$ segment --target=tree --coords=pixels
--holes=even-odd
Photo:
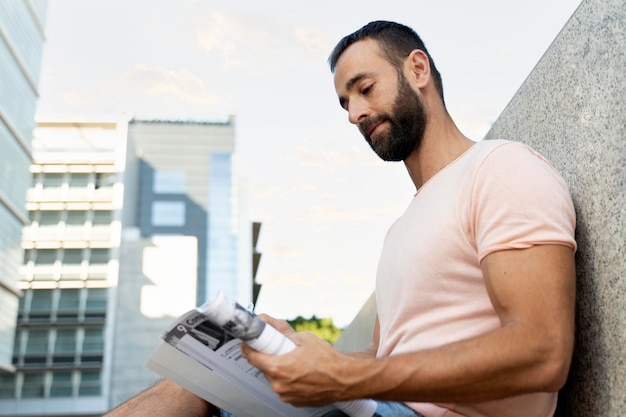
[[[290,325],[298,332],[309,332],[313,333],[332,344],[336,341],[343,331],[335,326],[331,318],[317,318],[314,314],[311,318],[307,319],[301,316],[299,316],[291,320],[287,320]]]

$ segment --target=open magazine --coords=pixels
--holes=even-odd
[[[321,417],[338,408],[351,417],[372,417],[377,406],[373,400],[360,400],[336,403],[325,407],[295,407],[280,400],[277,394],[272,391],[268,381],[259,369],[249,364],[241,354],[240,345],[245,342],[255,349],[269,354],[280,355],[290,351],[296,347],[291,340],[238,304],[219,294],[214,300],[188,312],[178,318],[162,335],[163,341],[149,359],[146,366],[150,369],[219,407],[239,417]]]

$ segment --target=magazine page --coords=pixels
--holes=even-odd
[[[269,383],[261,371],[249,364],[241,354],[240,346],[243,341],[227,333],[211,321],[203,314],[196,310],[193,310],[180,317],[162,336],[167,345],[174,347],[182,355],[193,360],[194,365],[189,369],[190,373],[180,365],[181,356],[166,348],[160,347],[151,357],[147,365],[152,370],[168,378],[214,404],[240,417],[249,412],[256,416],[260,416],[259,403],[271,410],[267,416],[320,417],[335,408],[331,406],[315,408],[311,407],[297,408],[280,400],[277,394],[272,391]],[[165,375],[164,368],[169,368],[169,374]],[[242,391],[247,396],[241,396]]]
[[[221,292],[215,299],[200,306],[196,310],[204,315],[212,324],[217,326],[226,332],[244,341],[254,349],[270,355],[281,355],[289,352],[296,348],[295,344],[288,338],[270,325],[262,321],[252,313],[227,297]],[[372,417],[376,410],[376,402],[370,399],[351,400],[332,404],[351,417]]]
[[[273,409],[245,390],[231,384],[216,372],[200,366],[196,360],[177,349],[166,343],[161,343],[146,363],[147,368],[181,386],[218,407],[227,410],[238,417],[276,417],[285,415]]]
[[[376,409],[376,402],[368,399],[340,402],[324,407],[311,407],[297,408],[280,400],[277,394],[272,391],[269,383],[262,372],[257,368],[249,364],[241,354],[241,343],[245,342],[253,348],[266,354],[279,355],[286,354],[297,347],[292,341],[270,325],[262,321],[251,312],[230,300],[220,293],[214,300],[184,314],[163,333],[162,338],[169,345],[201,365],[193,372],[206,372],[218,374],[222,383],[241,391],[246,392],[260,403],[274,410],[274,415],[282,415],[292,417],[320,417],[337,407],[351,417],[372,417]],[[193,391],[195,383],[191,375],[187,377],[190,381],[186,385],[185,376],[177,367],[176,361],[170,361],[172,354],[151,357],[150,368],[167,377],[163,372],[163,368],[172,368],[170,374],[175,374],[179,384]],[[230,404],[236,402],[237,396],[228,396],[221,402],[215,399],[215,395],[206,393],[201,396],[219,407],[238,415]],[[204,385],[202,388],[213,391],[212,387]],[[162,361],[165,356],[167,362]]]

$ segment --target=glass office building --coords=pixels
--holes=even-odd
[[[253,244],[239,245],[240,232],[233,203],[237,200],[232,179],[232,154],[234,150],[234,120],[213,123],[199,122],[139,121],[125,119],[40,121],[33,136],[32,182],[27,194],[28,225],[22,233],[23,261],[18,287],[24,295],[20,300],[12,362],[15,372],[0,374],[0,416],[74,415],[83,417],[100,415],[160,379],[143,365],[159,342],[160,333],[178,316],[206,299],[211,287],[247,304],[252,295],[252,277],[241,273],[250,270]],[[251,228],[251,224],[242,224],[242,230]]]
[[[110,379],[111,359],[107,352],[109,339],[112,334],[111,321],[117,277],[123,202],[123,177],[125,160],[127,120],[111,121],[74,121],[40,122],[33,134],[33,163],[30,167],[32,180],[26,199],[29,221],[22,234],[23,264],[20,269],[21,279],[18,284],[23,296],[20,300],[12,362],[16,370],[13,374],[4,374],[0,380],[0,415],[37,415],[52,412],[58,415],[101,415],[109,406],[107,383]]]
[[[138,191],[139,201],[138,225],[143,236],[168,235],[188,235],[197,237],[199,253],[197,271],[197,305],[213,298],[219,290],[236,299],[249,298],[249,294],[239,294],[237,282],[233,278],[237,273],[237,249],[236,240],[237,230],[233,208],[232,155],[234,151],[234,119],[232,116],[227,122],[185,122],[132,120],[129,126],[129,137],[138,154],[140,154],[138,176],[140,186]]]
[[[28,216],[25,206],[26,190],[30,184],[29,167],[31,163],[31,138],[34,122],[44,36],[46,1],[36,0],[8,0],[0,2],[0,374],[13,371],[11,360],[18,303],[20,293],[17,286],[19,278],[19,267],[22,262],[21,235],[22,226],[28,223]]]

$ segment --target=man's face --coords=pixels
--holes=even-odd
[[[427,118],[419,96],[411,87],[401,70],[394,67],[381,55],[377,41],[367,40],[357,42],[346,49],[337,63],[335,74],[335,85],[341,106],[348,111],[350,122],[356,124],[363,136],[377,154],[385,161],[400,161],[406,159],[420,143],[427,122]]]
[[[392,110],[388,113],[381,113],[365,120],[357,126],[367,141],[380,158],[386,161],[404,161],[421,142],[427,120],[423,106],[419,97],[410,86],[403,74],[398,72],[398,89]],[[387,121],[389,125],[388,129],[375,132],[376,136],[366,133],[374,126],[383,121]]]

